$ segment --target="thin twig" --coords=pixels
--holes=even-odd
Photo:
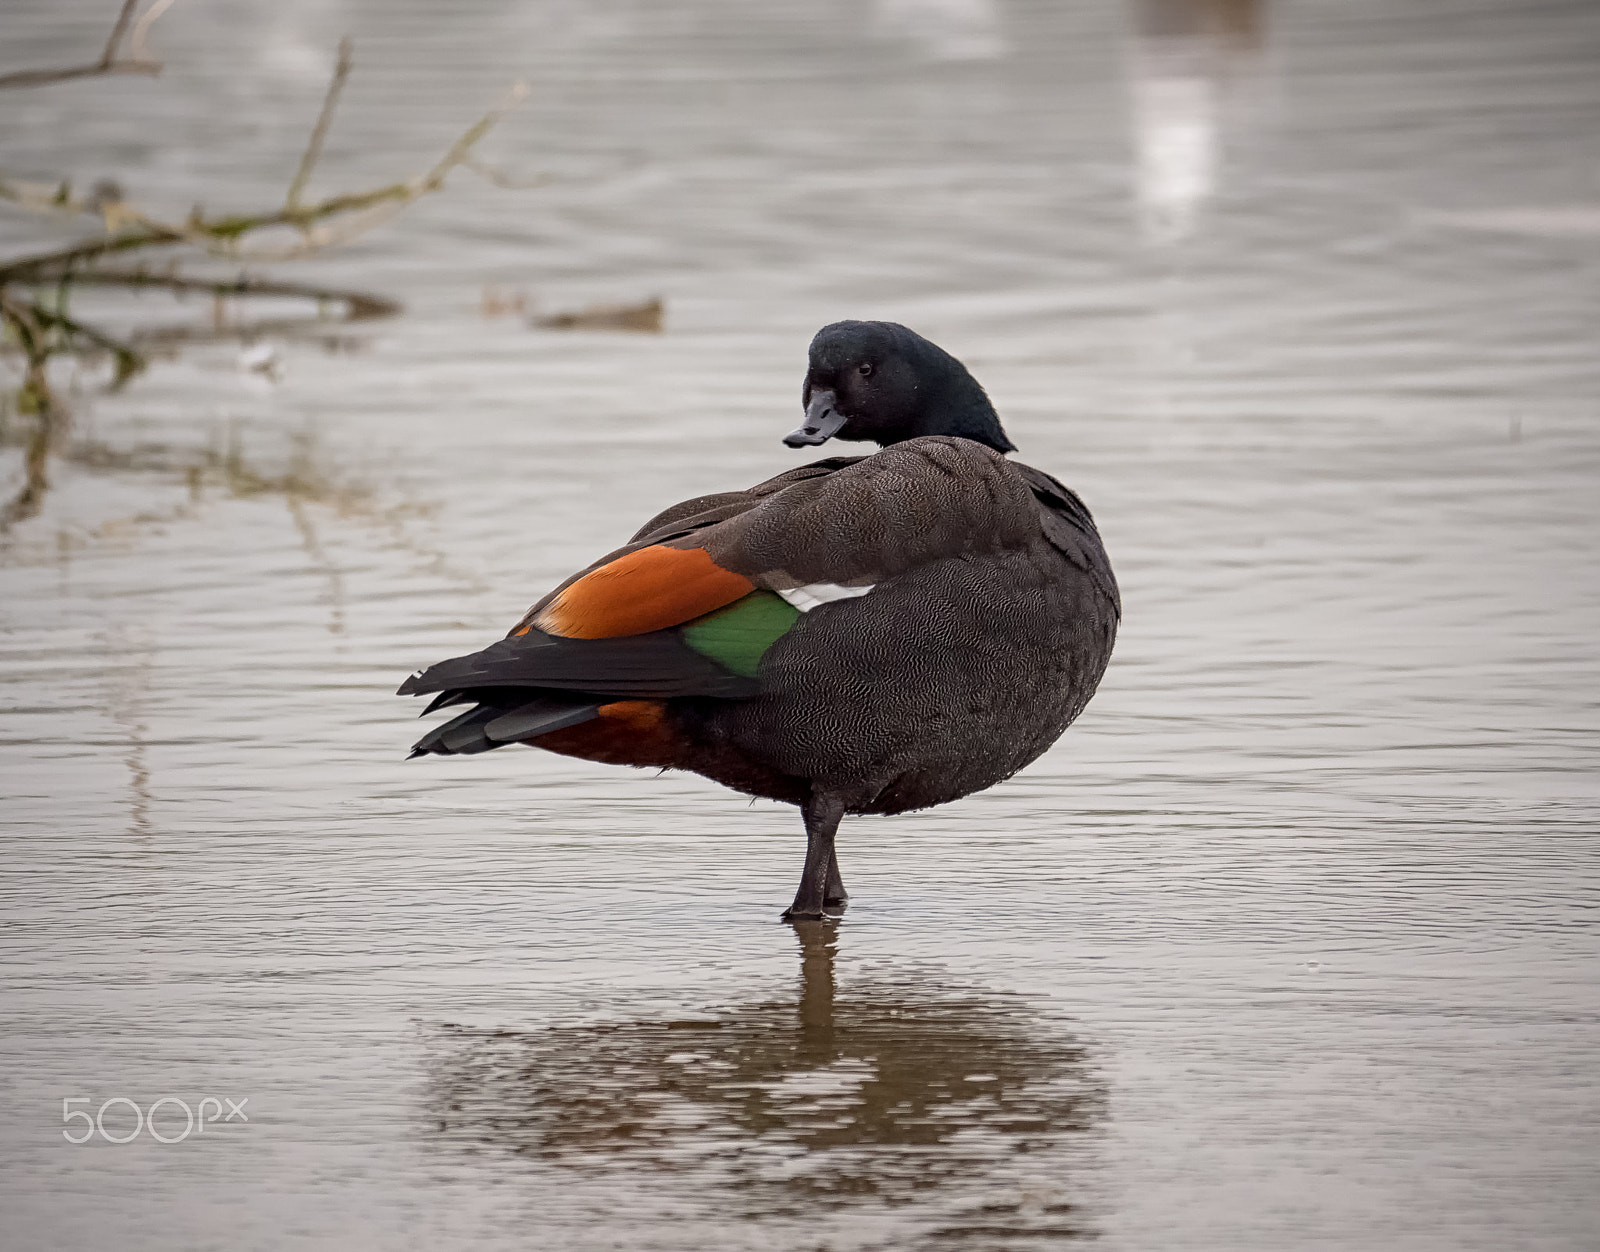
[[[454,143],[432,170],[418,180],[418,194],[439,190],[448,172],[468,159],[472,149],[501,119],[504,115],[523,101],[528,93],[527,83],[518,80],[496,105]]]
[[[163,63],[149,58],[144,49],[143,36],[155,20],[174,0],[160,0],[135,28],[131,57],[118,59],[117,52],[139,0],[124,0],[101,58],[95,63],[63,68],[19,71],[0,76],[0,89],[26,88],[79,78],[118,74],[160,75]]]
[[[326,135],[330,126],[340,95],[352,68],[352,40],[346,35],[340,42],[336,66],[319,115],[297,172],[287,192],[286,209],[293,210],[299,208],[303,191],[321,154]]]
[[[474,157],[468,157],[460,162],[461,166],[467,169],[495,187],[513,190],[526,190],[533,189],[546,185],[552,181],[552,176],[547,174],[538,174],[526,179],[516,179],[495,167]]]
[[[108,67],[114,63],[117,51],[132,16],[140,0],[125,0],[119,13],[99,63],[102,68]]]
[[[157,20],[174,4],[176,0],[157,0],[134,27],[129,50],[131,59],[138,61],[147,61],[152,60],[145,42],[146,36]]]

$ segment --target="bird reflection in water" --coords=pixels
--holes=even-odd
[[[1266,0],[1133,0],[1134,40],[1129,64],[1137,163],[1137,185],[1141,221],[1146,238],[1155,243],[1174,243],[1192,233],[1202,209],[1215,193],[1219,172],[1224,121],[1239,87],[1257,63],[1261,46]]]
[[[931,1247],[944,1240],[1069,1238],[1093,1235],[1073,1201],[1073,1176],[1087,1149],[1086,1135],[1103,1117],[1104,1091],[1079,1044],[1016,997],[951,989],[947,979],[920,970],[864,975],[836,991],[834,965],[840,927],[832,921],[794,922],[801,949],[800,997],[753,1002],[686,1020],[654,1020],[516,1031],[441,1026],[435,1035],[427,1109],[434,1139],[475,1154],[491,1149],[541,1166],[616,1173],[621,1180],[670,1179],[678,1197],[698,1194],[723,1214],[779,1218],[873,1206],[886,1210],[924,1204],[928,1213],[908,1212]]]

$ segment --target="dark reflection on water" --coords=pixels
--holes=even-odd
[[[439,1026],[433,1049],[427,1105],[433,1135],[452,1149],[506,1153],[573,1170],[667,1175],[746,1217],[793,1217],[862,1205],[907,1206],[940,1191],[939,1220],[922,1234],[928,1240],[1092,1235],[1076,1205],[1058,1195],[1016,1190],[1020,1165],[1033,1177],[1045,1166],[1061,1182],[1062,1160],[1104,1116],[1105,1093],[1081,1045],[1018,998],[947,986],[936,970],[891,971],[835,987],[838,926],[820,922],[796,924],[802,954],[798,998],[761,1000],[686,1018],[506,1031]]]

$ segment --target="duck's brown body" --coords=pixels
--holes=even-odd
[[[846,812],[889,814],[938,805],[990,786],[1029,764],[1056,740],[1092,696],[1112,652],[1118,613],[1115,583],[1087,514],[1072,494],[1048,477],[967,440],[912,440],[872,459],[836,458],[791,472],[741,493],[724,493],[686,516],[679,505],[648,524],[624,552],[729,520],[765,501],[774,548],[818,495],[837,494],[853,505],[832,539],[866,552],[865,535],[879,538],[851,570],[872,562],[893,569],[868,594],[821,605],[807,613],[762,657],[760,694],[738,701],[698,697],[606,704],[594,720],[523,741],[537,747],[602,763],[691,770],[747,794],[801,804],[818,785],[846,793]],[[915,559],[895,547],[905,516],[928,510],[921,465],[937,464],[945,498],[933,505],[943,521],[915,531]],[[831,493],[816,491],[816,481],[847,469],[869,481]],[[783,500],[789,489],[812,483],[806,499]],[[958,551],[925,559],[940,540]]]
[[[991,786],[1035,760],[1084,709],[1109,661],[1120,613],[1116,584],[1091,518],[1077,497],[1050,476],[1004,458],[1005,438],[936,433],[899,438],[875,456],[817,461],[750,488],[686,501],[651,519],[628,545],[581,571],[537,603],[503,643],[416,675],[401,691],[444,691],[444,701],[479,700],[477,708],[422,740],[418,752],[473,752],[511,740],[603,763],[690,770],[745,793],[802,805],[810,838],[806,872],[792,915],[814,915],[826,899],[844,898],[831,838],[842,813],[892,814],[940,804]],[[701,633],[720,621],[739,630],[709,641]],[[810,443],[810,426],[790,439]],[[831,409],[818,422],[842,423]]]

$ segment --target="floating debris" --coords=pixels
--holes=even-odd
[[[662,298],[654,297],[641,303],[593,305],[577,311],[553,314],[535,318],[532,325],[540,329],[577,330],[604,330],[660,334],[663,330],[665,304]]]
[[[480,300],[480,314],[487,319],[511,315],[526,316],[529,308],[529,301],[527,293],[521,290],[515,290],[502,294],[498,288],[488,284],[483,289]]]

